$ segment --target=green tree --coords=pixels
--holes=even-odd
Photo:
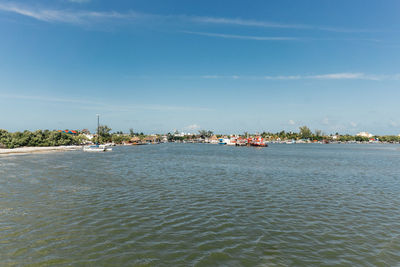
[[[213,132],[209,130],[208,131],[206,130],[199,130],[199,134],[201,138],[208,138],[212,136],[213,134]]]
[[[302,139],[309,139],[312,135],[312,131],[306,126],[301,126],[303,127],[299,127],[300,131],[299,134]]]
[[[133,129],[133,128],[130,128],[129,130],[131,138],[132,137],[136,136],[135,135],[135,133]]]

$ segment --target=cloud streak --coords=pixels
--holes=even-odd
[[[299,29],[312,29],[313,27],[311,26],[299,24],[283,24],[271,22],[251,20],[247,20],[238,18],[230,19],[232,18],[212,17],[192,17],[191,20],[195,22],[201,23],[212,24],[222,24],[227,25],[246,26],[253,27],[276,28]]]
[[[183,33],[210,37],[214,37],[228,39],[240,39],[244,40],[265,41],[353,41],[376,42],[383,42],[379,39],[365,38],[321,38],[297,37],[275,36],[259,36],[239,35],[219,33],[204,32],[186,31],[180,31]]]
[[[322,26],[318,26],[302,24],[288,24],[272,22],[255,20],[248,19],[234,18],[212,17],[192,17],[191,20],[195,22],[207,24],[216,24],[223,25],[240,26],[253,27],[270,28],[291,29],[314,30],[334,32],[350,33],[361,32],[377,32],[372,30],[366,29],[349,29],[343,28]]]
[[[299,40],[298,38],[292,37],[285,37],[255,36],[238,35],[226,34],[212,33],[202,32],[183,31],[181,32],[189,34],[198,35],[212,37],[216,37],[230,39],[254,40],[261,41],[290,41]]]
[[[163,15],[149,14],[132,11],[125,12],[109,11],[90,11],[88,10],[80,11],[68,9],[52,9],[20,4],[15,2],[4,2],[0,4],[0,11],[10,12],[29,17],[38,20],[48,22],[57,22],[75,24],[84,24],[95,21],[104,20],[111,20],[109,19],[128,21],[134,19],[156,19],[162,22],[169,21],[173,21],[178,22],[183,21],[187,23],[215,25],[236,26],[246,27],[267,28],[306,30],[315,30],[331,32],[353,33],[358,32],[379,32],[363,29],[351,29],[301,24],[289,24],[238,18],[212,17],[203,16],[177,15]],[[91,0],[68,0],[69,2],[82,3],[88,2]],[[244,39],[240,36],[230,35],[226,35],[225,38]],[[250,37],[248,38],[258,38],[254,40],[260,40],[259,37]],[[265,36],[260,39],[264,40]]]
[[[83,24],[87,23],[91,21],[100,20],[116,19],[123,20],[130,20],[139,18],[143,18],[147,15],[140,14],[132,11],[128,13],[121,13],[113,11],[108,12],[86,11],[76,11],[56,9],[52,9],[34,8],[13,3],[0,3],[0,11],[10,12],[29,17],[40,21],[49,22],[56,22],[72,24]]]
[[[315,75],[293,75],[263,76],[249,76],[243,75],[245,76],[235,75],[204,75],[199,77],[206,79],[235,79],[233,80],[241,79],[245,79],[250,80],[248,79],[271,80],[366,80],[375,81],[396,80],[400,80],[400,74],[386,75],[382,75],[359,73],[344,72],[342,73],[323,74]]]
[[[213,111],[209,108],[200,107],[180,106],[171,106],[152,104],[139,104],[141,105],[133,104],[128,106],[120,105],[114,105],[97,101],[85,100],[86,99],[65,98],[41,96],[17,95],[15,94],[0,94],[0,97],[3,98],[21,100],[28,100],[40,102],[62,103],[69,104],[75,104],[82,109],[97,110],[104,110],[126,112],[141,110],[160,111]]]

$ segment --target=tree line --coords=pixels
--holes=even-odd
[[[48,146],[57,146],[74,145],[78,145],[82,143],[86,138],[82,135],[76,135],[68,134],[64,132],[46,130],[42,130],[30,131],[26,130],[22,132],[17,132],[11,133],[5,130],[0,129],[0,147],[7,148],[14,148],[28,146],[34,147],[41,146],[43,147]]]
[[[5,130],[0,129],[0,148],[14,148],[28,146],[34,147],[37,146],[54,146],[81,145],[89,141],[86,136],[80,133],[74,135],[63,132],[52,130],[43,130],[16,132],[11,133]],[[293,140],[306,139],[319,141],[324,140],[332,141],[334,136],[325,134],[320,130],[311,131],[307,126],[301,126],[298,133],[282,131],[276,133],[264,132],[260,135],[267,140]],[[113,133],[111,128],[106,125],[101,125],[98,130],[99,134],[94,137],[91,141],[95,143],[105,143],[112,142],[119,144],[131,140],[131,138],[136,136],[142,139],[146,137],[146,134],[135,132],[131,128],[129,134],[124,134],[121,130]],[[209,138],[215,134],[211,131],[207,130],[200,130],[198,134],[194,134],[189,136],[177,136],[176,133],[168,133],[167,136],[168,141],[178,141],[202,138],[201,139]],[[346,142],[354,141],[363,142],[369,141],[370,137],[354,136],[347,134],[341,136],[337,132],[335,141]],[[373,136],[381,142],[400,143],[400,136],[388,135],[386,136]],[[241,137],[247,137],[249,133],[243,133]],[[217,133],[216,137],[222,137],[223,135]]]

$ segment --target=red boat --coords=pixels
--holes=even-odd
[[[249,146],[262,147],[268,147],[268,145],[261,136],[256,136],[258,137],[250,138],[248,140],[248,144]]]

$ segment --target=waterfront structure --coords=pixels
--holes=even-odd
[[[147,136],[146,138],[145,136],[144,142],[147,143],[151,144],[155,144],[160,142],[160,138],[159,138],[156,136]]]
[[[94,135],[89,133],[84,133],[83,136],[85,136],[88,140],[92,140],[94,137]]]
[[[208,140],[209,140],[209,143],[216,144],[218,144],[219,140],[216,135],[211,136]]]
[[[132,138],[131,137],[130,143],[134,145],[137,145],[142,143],[140,138],[136,136]]]

